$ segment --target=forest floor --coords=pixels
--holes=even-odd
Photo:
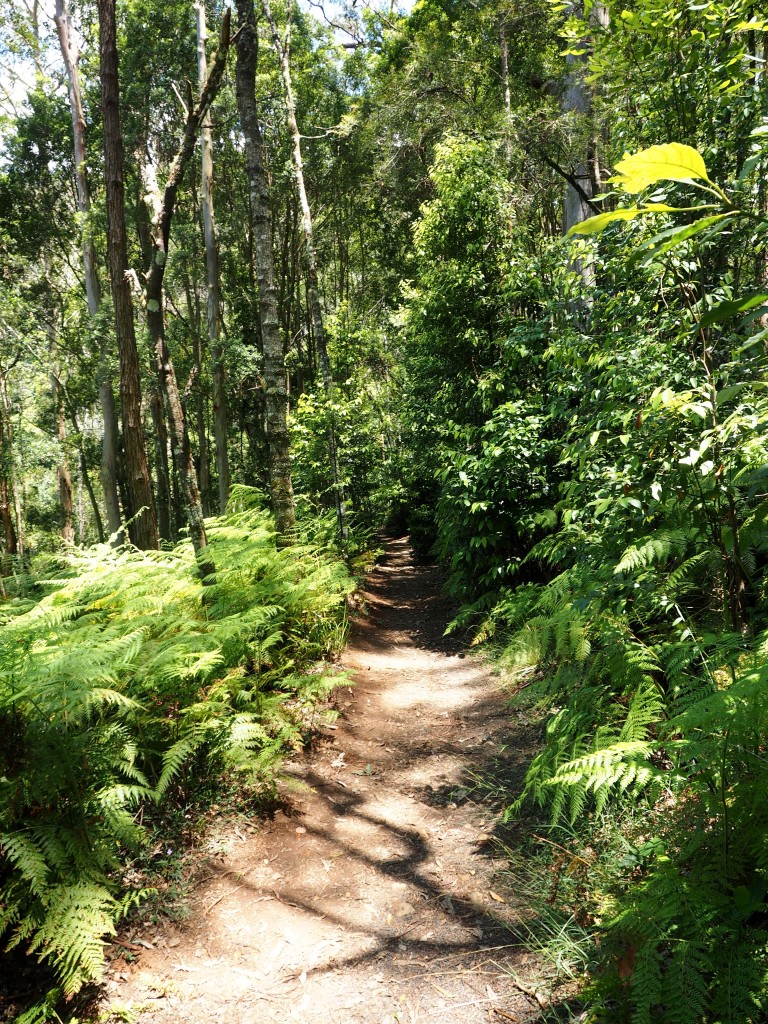
[[[305,1022],[323,1024],[457,1024],[540,1020],[535,963],[514,932],[524,914],[502,873],[506,863],[493,838],[494,812],[476,779],[496,769],[502,750],[505,776],[520,777],[535,748],[534,730],[511,712],[499,681],[482,662],[442,636],[450,612],[435,569],[416,565],[406,539],[387,541],[383,561],[366,577],[365,614],[356,621],[344,660],[356,683],[337,692],[340,717],[308,754],[295,757],[285,768],[293,783],[280,810],[253,832],[222,820],[216,836],[217,850],[190,896],[186,920],[138,926],[114,946],[99,1019],[129,1021],[135,1024]]]

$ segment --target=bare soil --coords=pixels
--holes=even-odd
[[[530,977],[531,961],[515,937],[515,925],[525,913],[498,875],[504,863],[493,844],[493,814],[475,783],[504,749],[513,769],[521,772],[533,752],[531,730],[511,717],[501,685],[482,662],[442,637],[449,610],[435,569],[416,565],[406,538],[387,542],[384,558],[366,580],[366,616],[355,623],[344,663],[353,673],[356,685],[340,692],[338,721],[308,755],[295,758],[286,768],[293,785],[284,809],[252,835],[222,823],[226,849],[193,893],[188,920],[127,934],[136,961],[124,960],[125,947],[116,947],[101,1009],[140,1024],[295,1021],[330,1024],[458,1024],[538,1020],[541,1008],[521,978]]]

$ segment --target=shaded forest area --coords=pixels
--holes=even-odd
[[[128,885],[123,866],[148,837],[152,820],[211,775],[241,776],[257,793],[273,792],[281,755],[304,742],[318,704],[341,680],[332,663],[346,640],[346,600],[379,530],[407,531],[420,553],[440,559],[460,610],[451,628],[498,660],[545,722],[546,738],[520,792],[504,793],[507,821],[536,804],[550,816],[548,884],[542,880],[539,943],[560,958],[566,937],[589,1021],[754,1022],[766,1019],[768,955],[768,523],[768,22],[755,1],[418,0],[409,15],[391,4],[299,5],[281,0],[238,0],[232,8],[188,0],[57,0],[54,8],[13,0],[0,11],[0,722],[0,930],[9,949],[24,948],[51,966],[58,988],[27,1020],[56,1019],[51,1007],[102,973],[103,939],[145,894]]]

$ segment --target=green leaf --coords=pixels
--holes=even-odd
[[[741,313],[768,302],[768,293],[758,293],[742,297],[738,299],[721,301],[704,315],[699,322],[699,327],[704,328],[724,321]]]
[[[648,204],[642,207],[630,207],[601,213],[572,226],[567,233],[569,237],[576,234],[595,234],[601,232],[611,223],[618,221],[629,221],[641,215],[649,213],[676,212],[676,208],[663,204]]]
[[[617,174],[609,180],[620,184],[627,192],[638,193],[650,186],[665,180],[684,181],[698,180],[709,181],[705,164],[698,151],[689,146],[678,143],[670,143],[651,147],[633,155],[626,155],[616,166]]]
[[[764,155],[761,151],[752,155],[745,160],[740,171],[738,179],[739,182],[743,182],[752,172],[760,162]]]
[[[718,392],[716,399],[718,407],[724,405],[737,396],[746,389],[752,390],[768,388],[768,383],[752,381],[753,382],[741,382],[731,385],[725,387]]]
[[[704,217],[692,223],[661,232],[643,244],[637,252],[633,254],[628,263],[632,264],[644,259],[648,262],[664,254],[683,242],[701,233],[711,226],[732,217],[736,216],[735,211]]]

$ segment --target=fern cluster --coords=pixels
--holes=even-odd
[[[632,951],[631,984],[619,983],[609,966],[597,991],[597,1019],[615,1020],[617,992],[630,1003],[632,1024],[660,1021],[681,1024],[703,1021],[744,1022],[756,1020],[768,1009],[765,998],[768,975],[768,764],[763,749],[768,729],[768,642],[739,631],[706,629],[708,615],[695,608],[700,593],[717,586],[718,564],[704,538],[692,531],[662,529],[631,544],[608,562],[609,550],[586,539],[575,525],[539,546],[530,556],[558,561],[568,540],[580,557],[546,583],[506,594],[493,613],[508,636],[503,658],[512,668],[539,667],[539,678],[525,689],[549,707],[545,745],[528,770],[524,788],[507,813],[516,814],[528,798],[549,807],[554,822],[564,818],[588,832],[591,819],[642,803],[654,835],[640,869],[635,865],[605,893],[604,950],[616,952],[617,961]]]
[[[9,948],[20,944],[54,967],[66,995],[100,975],[103,965],[103,940],[137,894],[120,892],[120,860],[145,839],[137,810],[145,803],[161,803],[193,763],[215,772],[227,768],[242,772],[259,785],[272,786],[281,756],[300,741],[305,712],[338,683],[339,675],[316,667],[339,650],[345,631],[344,600],[350,585],[343,563],[310,547],[275,548],[270,517],[255,508],[246,489],[237,490],[229,516],[211,523],[209,534],[217,571],[215,584],[202,588],[188,543],[167,552],[99,549],[73,555],[66,577],[36,583],[43,596],[6,603],[0,610],[0,725],[5,740],[0,755],[0,886],[0,930]]]
[[[768,542],[765,486],[767,404],[762,388],[763,359],[739,365],[745,380],[714,395],[712,382],[695,378],[686,351],[644,346],[615,332],[609,352],[580,337],[581,349],[567,348],[568,334],[551,343],[545,380],[551,413],[550,423],[515,406],[528,425],[515,424],[515,439],[534,429],[543,435],[539,449],[550,455],[553,422],[561,429],[560,462],[546,467],[547,486],[540,484],[540,461],[529,492],[507,473],[507,511],[513,523],[494,536],[494,559],[506,553],[496,581],[463,574],[469,601],[452,626],[473,629],[475,643],[489,642],[546,714],[546,739],[519,792],[511,795],[508,815],[517,815],[528,800],[548,809],[552,818],[587,838],[602,819],[640,813],[646,822],[642,857],[612,877],[599,900],[604,968],[593,990],[595,1019],[678,1024],[748,1024],[768,1014],[768,766],[764,738],[768,732],[768,646],[761,631],[768,625]],[[440,514],[453,517],[443,536],[450,539],[495,498],[477,470],[478,459],[488,473],[492,463],[475,438],[468,457],[451,458]],[[557,395],[571,395],[576,379],[584,390],[577,413],[565,398],[557,416]],[[500,434],[510,405],[499,408],[484,430]],[[679,387],[652,388],[649,382],[674,376]],[[538,448],[527,440],[518,452],[522,461]],[[465,503],[461,520],[451,507],[452,494]],[[548,514],[542,508],[542,493],[550,494]],[[729,367],[725,363],[719,380],[727,383]]]

